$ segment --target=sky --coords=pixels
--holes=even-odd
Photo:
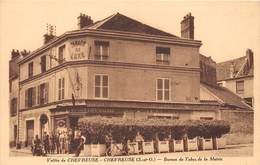
[[[20,50],[25,49],[32,51],[43,45],[43,36],[46,32],[46,23],[56,25],[57,31],[57,35],[60,35],[67,31],[77,29],[77,17],[80,13],[84,13],[90,16],[95,21],[105,18],[117,12],[138,20],[144,23],[155,27],[176,35],[180,37],[180,22],[187,13],[191,12],[195,19],[195,40],[201,40],[203,44],[200,50],[201,53],[207,56],[211,56],[216,62],[220,62],[239,57],[245,55],[246,49],[251,48],[255,53],[259,53],[260,35],[260,2],[187,2],[165,1],[149,1],[145,0],[135,1],[118,1],[114,0],[106,1],[91,1],[75,0],[71,1],[51,0],[53,1],[45,0],[36,1],[28,0],[2,0],[0,3],[0,22],[1,40],[0,44],[1,56],[5,56],[9,60],[11,50],[16,49]]]

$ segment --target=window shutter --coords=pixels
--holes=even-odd
[[[40,86],[41,85],[37,86],[37,104],[40,105]]]
[[[25,107],[28,107],[28,89],[26,89],[25,92]]]
[[[36,103],[36,87],[33,87],[32,90],[32,105],[35,105]]]
[[[49,83],[45,83],[45,103],[48,103],[48,95],[49,87]]]

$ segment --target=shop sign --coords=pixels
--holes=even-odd
[[[88,49],[88,45],[85,40],[81,39],[77,40],[74,40],[70,42],[71,46],[70,55],[70,59],[73,60],[83,60],[87,59]]]
[[[101,109],[93,108],[89,108],[85,107],[87,108],[83,108],[77,109],[79,108],[73,109],[72,109],[67,110],[71,113],[75,112],[78,113],[121,113],[123,112],[119,112],[112,109]]]

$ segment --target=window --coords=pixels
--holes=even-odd
[[[48,103],[48,83],[44,83],[38,86],[38,104],[40,104],[40,105]]]
[[[156,90],[157,94],[157,100],[160,101],[169,101],[170,99],[170,83],[169,79],[163,78],[159,78],[161,79],[157,79],[157,86]]]
[[[33,75],[33,62],[30,62],[28,65],[28,76],[30,79]]]
[[[10,110],[11,116],[15,116],[17,112],[17,98],[13,98],[11,101]]]
[[[98,98],[108,98],[108,76],[106,75],[95,75],[95,97]]]
[[[65,80],[64,78],[60,78],[58,84],[58,100],[63,100],[64,99],[64,95],[66,94],[64,94]]]
[[[236,93],[239,94],[244,94],[244,81],[243,80],[241,81],[236,81]]]
[[[159,64],[169,64],[170,48],[162,47],[156,47],[156,63]]]
[[[65,49],[65,45],[64,45],[60,47],[59,46],[58,55],[58,63],[61,64],[64,62]]]
[[[103,41],[96,41],[94,42],[95,46],[95,56],[94,56],[96,60],[104,60],[108,58],[109,54],[109,42]]]
[[[46,71],[46,56],[44,55],[45,56],[41,56],[41,63],[40,61],[41,67],[41,71],[42,73]]]
[[[25,106],[27,107],[31,107],[35,105],[36,101],[36,96],[35,98],[36,92],[36,88],[34,87],[35,88],[30,88],[25,91]]]

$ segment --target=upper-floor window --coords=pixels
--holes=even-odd
[[[109,42],[105,41],[94,41],[95,47],[95,53],[94,58],[97,60],[104,60],[108,58],[109,54]]]
[[[42,73],[46,71],[46,56],[44,55],[45,56],[41,56],[41,63],[40,61],[41,67],[41,71]]]
[[[31,107],[35,105],[36,101],[36,89],[37,88],[33,87],[28,89],[25,91],[25,106],[27,107]]]
[[[10,112],[11,116],[15,116],[17,113],[17,98],[13,98],[11,101],[10,108]]]
[[[40,104],[40,105],[48,103],[48,83],[42,83],[44,84],[40,84],[38,87],[38,104]]]
[[[236,81],[236,93],[239,94],[244,94],[244,81],[242,80],[240,81]]]
[[[95,75],[95,98],[108,98],[108,76],[106,75]]]
[[[167,78],[159,78],[161,79],[157,79],[156,93],[156,97],[158,101],[169,101],[170,99],[170,80]]]
[[[33,62],[30,62],[28,65],[28,76],[29,78],[33,76]]]
[[[156,47],[156,63],[159,64],[168,64],[170,63],[169,59],[170,55],[170,48],[164,47]]]
[[[65,84],[65,79],[64,78],[60,78],[58,84],[58,100],[63,100],[65,95],[65,91],[64,93],[65,88],[64,90]]]
[[[58,53],[58,63],[61,64],[64,62],[65,50],[65,45],[64,45],[60,47],[59,46]]]

